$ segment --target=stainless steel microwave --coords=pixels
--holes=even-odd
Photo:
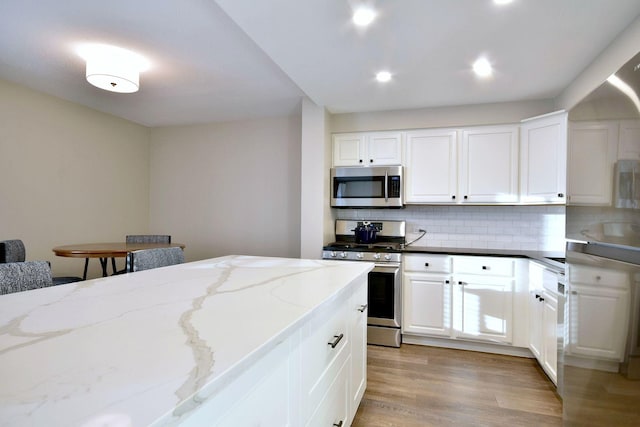
[[[404,207],[403,190],[403,166],[386,166],[384,167],[339,167],[331,169],[331,206],[341,208],[400,208]]]

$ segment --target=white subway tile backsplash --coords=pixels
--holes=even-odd
[[[336,218],[341,219],[373,220],[378,219],[407,221],[407,240],[411,241],[421,235],[416,230],[421,228],[427,231],[426,236],[414,243],[413,246],[527,250],[556,251],[564,251],[565,223],[565,206],[408,206],[403,209],[336,209]]]

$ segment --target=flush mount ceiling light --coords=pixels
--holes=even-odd
[[[478,58],[473,64],[473,70],[476,75],[480,77],[488,77],[492,75],[493,70],[491,65],[489,61],[485,58]]]
[[[376,80],[379,82],[386,82],[390,81],[392,76],[390,72],[386,71],[381,71],[376,74]]]
[[[376,16],[376,12],[372,8],[364,6],[360,6],[354,11],[352,19],[355,25],[363,27],[368,25],[374,20]]]
[[[77,48],[77,52],[86,62],[86,78],[89,83],[101,89],[114,92],[123,93],[132,93],[138,91],[139,87],[139,73],[148,69],[150,64],[144,57],[131,51],[114,46],[102,44],[83,44]]]

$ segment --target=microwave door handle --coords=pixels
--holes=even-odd
[[[388,171],[385,171],[385,183],[384,187],[385,197],[385,202],[388,202]]]

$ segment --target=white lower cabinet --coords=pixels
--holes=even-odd
[[[454,337],[508,344],[512,342],[513,295],[514,279],[498,277],[489,277],[459,276],[454,278]]]
[[[180,424],[190,426],[210,425],[219,427],[270,426],[350,426],[366,388],[366,354],[367,280],[366,274],[351,291],[320,307],[301,327],[279,343],[263,357],[248,365],[245,371],[211,396],[203,397],[204,403]]]
[[[407,254],[403,263],[403,314],[403,334],[461,339],[505,344],[512,343],[513,325],[513,298],[515,283],[515,260],[510,258]]]
[[[557,330],[558,320],[558,302],[556,297],[544,289],[544,281],[553,286],[557,284],[557,277],[554,273],[535,263],[531,263],[529,270],[529,285],[530,289],[529,308],[529,348],[542,368],[553,382],[557,385],[557,364],[558,334]]]

